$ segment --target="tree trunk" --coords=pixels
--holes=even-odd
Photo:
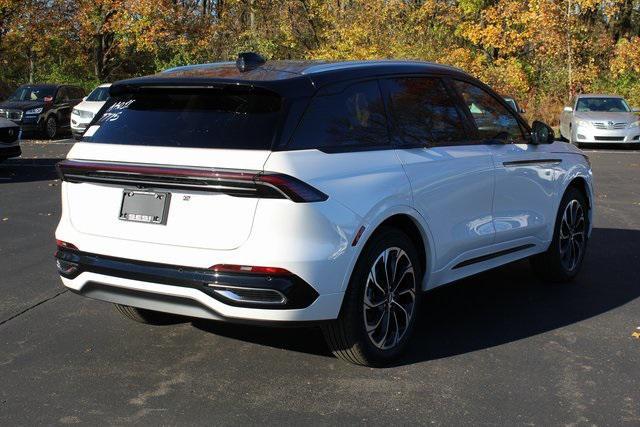
[[[250,29],[253,33],[255,30],[255,17],[254,0],[249,0],[249,23]]]
[[[30,46],[28,55],[29,57],[29,83],[32,84],[34,83],[35,63],[34,52],[32,48]]]
[[[103,35],[98,34],[94,38],[94,73],[95,77],[98,81],[102,82],[103,78],[104,66],[104,56]]]

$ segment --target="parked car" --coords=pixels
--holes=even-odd
[[[100,116],[58,166],[63,183],[62,216],[56,232],[58,270],[66,287],[81,295],[115,303],[122,314],[140,322],[161,323],[168,313],[231,322],[276,325],[318,323],[336,357],[362,365],[385,365],[401,355],[415,327],[423,291],[529,256],[535,271],[550,281],[571,281],[580,270],[591,229],[593,210],[592,173],[586,156],[574,146],[554,141],[552,129],[538,121],[531,127],[490,88],[458,69],[430,63],[395,61],[337,62],[264,61],[257,54],[242,54],[235,65],[226,63],[180,67],[157,75],[118,82],[111,87],[111,97]],[[482,113],[485,125],[479,130],[470,106]]]
[[[4,118],[0,118],[0,162],[13,157],[19,157],[21,154],[20,142],[21,132],[20,127],[13,122]]]
[[[13,121],[20,126],[23,132],[34,132],[43,133],[47,138],[54,139],[62,130],[69,129],[70,112],[74,106],[79,103],[84,95],[84,90],[79,87],[69,85],[47,84],[31,84],[21,86],[6,100],[0,103],[0,116]]]
[[[596,143],[611,143],[640,144],[640,119],[636,113],[640,110],[636,108],[632,109],[623,97],[609,95],[583,94],[577,96],[572,102],[570,106],[565,107],[561,117],[560,131],[563,138],[579,146]]]
[[[77,105],[72,109],[71,118],[71,128],[73,135],[76,139],[80,138],[95,115],[102,107],[109,98],[109,88],[112,84],[108,83],[109,84],[102,84],[96,88]]]
[[[514,111],[520,114],[524,114],[525,110],[519,106],[515,99],[511,97],[504,97],[504,99],[507,103],[513,110]]]

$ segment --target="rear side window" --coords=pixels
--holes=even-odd
[[[294,136],[292,143],[289,148],[294,149],[367,149],[384,148],[389,146],[388,131],[384,106],[377,81],[369,81],[352,84],[339,93],[334,93],[327,95],[318,95],[313,98]]]
[[[412,78],[386,79],[384,83],[388,91],[390,108],[397,134],[401,144],[416,144],[445,145],[464,140],[466,136],[463,120],[456,107],[454,101],[449,94],[441,80],[437,78],[422,77]]]
[[[148,88],[135,93],[122,95],[110,98],[101,117],[97,121],[85,134],[83,141],[95,143],[203,148],[270,150],[279,121],[281,106],[281,97],[267,90],[242,88],[154,89]]]

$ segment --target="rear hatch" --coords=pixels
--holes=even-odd
[[[166,87],[139,88],[113,96],[107,103],[100,118],[86,131],[83,141],[75,144],[65,161],[59,167],[66,183],[66,207],[72,226],[81,233],[118,239],[188,247],[227,250],[239,247],[249,237],[260,192],[252,177],[259,175],[268,157],[283,114],[281,96],[263,89],[227,85],[223,87],[190,88]]]

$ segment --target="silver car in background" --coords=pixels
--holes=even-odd
[[[585,144],[619,143],[640,145],[640,118],[637,113],[640,110],[630,108],[627,102],[620,96],[589,94],[577,95],[570,106],[565,107],[561,115],[560,132],[562,137],[578,146]]]

